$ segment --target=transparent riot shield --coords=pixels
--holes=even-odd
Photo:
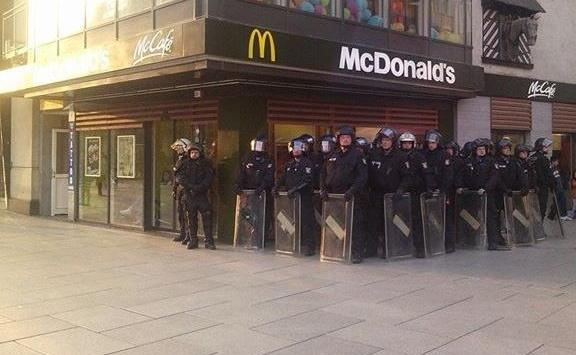
[[[386,235],[385,246],[386,258],[390,260],[400,258],[410,257],[413,256],[413,233],[411,213],[411,199],[410,194],[406,193],[401,195],[395,194],[385,194],[384,200],[385,237]]]
[[[320,257],[321,261],[333,261],[351,263],[351,249],[353,233],[353,217],[354,201],[345,201],[344,195],[336,194],[329,194],[328,199],[323,201],[321,253]]]
[[[530,208],[528,202],[527,196],[523,196],[520,192],[513,192],[513,196],[505,196],[505,211],[509,245],[524,246],[530,246],[535,243],[534,230],[534,225],[531,221],[530,214]]]
[[[459,243],[462,247],[484,249],[487,243],[486,223],[487,199],[486,193],[479,195],[477,191],[468,190],[456,195],[456,230]]]
[[[541,241],[547,238],[544,229],[539,200],[537,193],[534,191],[530,191],[526,197],[529,218],[534,230],[534,237],[536,241]]]
[[[426,257],[445,254],[445,232],[446,202],[446,196],[442,193],[437,194],[421,194],[420,198],[421,202],[424,241]]]
[[[242,194],[237,197],[235,220],[234,247],[242,247],[248,249],[260,249],[264,247],[266,202],[266,192],[260,195],[256,195],[254,190],[243,190]]]
[[[548,206],[548,210],[545,216],[543,223],[545,230],[546,235],[550,236],[554,236],[560,238],[565,238],[565,234],[562,220],[560,219],[560,215],[558,201],[555,193],[551,192],[549,194]]]
[[[300,255],[301,222],[300,214],[301,212],[301,201],[299,193],[294,195],[291,199],[286,192],[279,192],[274,200],[275,226],[275,249],[277,253],[292,255]]]

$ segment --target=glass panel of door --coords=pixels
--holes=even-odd
[[[86,132],[79,132],[78,136],[79,156],[79,184],[78,188],[79,192],[78,201],[79,219],[83,221],[102,223],[108,223],[109,217],[109,150],[109,131],[88,131]]]

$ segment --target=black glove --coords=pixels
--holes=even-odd
[[[271,190],[271,194],[274,196],[279,196],[279,193],[277,187],[273,187]]]
[[[521,195],[524,197],[528,195],[530,191],[528,190],[530,189],[524,188],[521,191]]]
[[[295,198],[296,196],[297,190],[293,188],[293,189],[288,190],[287,193],[287,197],[291,199]]]
[[[235,190],[235,194],[238,196],[242,195],[243,194],[243,190],[240,188],[236,188]]]
[[[464,189],[462,188],[457,188],[456,191],[457,194],[462,194],[464,191]]]
[[[257,188],[256,187],[255,192],[256,196],[261,196],[262,194],[265,190],[265,188],[261,186]]]
[[[320,190],[319,194],[321,199],[321,200],[325,201],[328,200],[329,197],[327,191],[325,190]]]
[[[486,190],[481,188],[477,190],[478,195],[482,196],[483,195],[486,193]]]
[[[353,191],[349,190],[345,192],[344,197],[345,201],[350,201],[354,198],[354,194]]]
[[[514,194],[512,190],[508,189],[507,188],[506,192],[505,192],[508,197],[513,197]]]

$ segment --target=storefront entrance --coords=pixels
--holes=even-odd
[[[68,158],[69,134],[68,130],[62,129],[52,129],[52,152],[51,183],[51,216],[67,214],[68,212]]]
[[[79,197],[78,204],[79,220],[84,221],[139,228],[144,227],[144,128],[139,128],[127,129],[104,130],[94,131],[82,131],[78,133],[79,155]]]

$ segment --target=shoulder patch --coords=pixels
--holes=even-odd
[[[267,168],[271,169],[272,168],[272,164],[270,164],[272,163],[268,164]]]
[[[311,174],[312,172],[312,168],[308,167],[306,167],[305,170],[307,174]]]
[[[451,164],[451,163],[450,159],[446,159],[445,161],[445,165],[448,166],[452,165]]]
[[[367,165],[367,162],[365,158],[362,158],[362,161],[364,165]]]
[[[426,169],[428,168],[428,166],[427,162],[423,162],[422,165],[423,168]]]

